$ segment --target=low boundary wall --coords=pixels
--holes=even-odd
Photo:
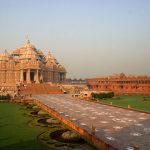
[[[95,145],[98,149],[105,150],[118,150],[118,149],[107,143],[102,140],[94,135],[95,134],[90,133],[76,124],[70,120],[66,118],[65,118],[58,113],[58,112],[47,106],[41,102],[36,99],[24,99],[20,100],[14,100],[14,102],[33,102],[47,112],[51,115],[53,116],[65,124],[70,127],[81,135],[91,143]]]
[[[87,101],[99,104],[113,107],[120,108],[124,109],[138,112],[143,113],[150,114],[150,112],[148,111],[140,110],[132,108],[132,105],[130,108],[117,105],[105,103],[100,101],[97,102],[96,100],[90,100],[92,99],[88,100],[84,99],[74,98],[74,100],[80,100]]]
[[[111,104],[113,105],[109,104],[108,104],[101,102],[94,102],[102,105],[105,105],[113,107],[120,108],[124,109],[138,112],[143,113],[150,114],[150,112],[142,110],[138,110],[131,107],[131,108],[124,107],[116,105]],[[95,101],[90,101],[93,102]]]

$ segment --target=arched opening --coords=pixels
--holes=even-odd
[[[23,72],[23,81],[26,81],[26,72]]]
[[[123,89],[123,85],[121,85],[120,88]]]
[[[34,72],[30,72],[30,78],[33,83],[34,81]]]

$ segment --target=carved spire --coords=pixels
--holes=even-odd
[[[30,43],[29,36],[27,34],[26,36],[26,40],[29,45]]]
[[[48,55],[51,55],[50,50],[48,51]]]
[[[6,48],[4,51],[4,53],[8,53]]]

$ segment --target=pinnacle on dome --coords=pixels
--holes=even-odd
[[[8,53],[6,48],[4,51],[4,53]]]
[[[48,55],[51,55],[50,51],[48,51]]]
[[[31,45],[31,42],[28,38],[26,44],[29,45]]]
[[[52,55],[50,51],[48,52],[48,56],[51,56],[52,58]]]
[[[21,48],[28,50],[35,50],[36,49],[34,45],[32,45],[30,40],[28,39],[30,38],[26,38],[26,41],[23,47]]]
[[[53,58],[52,54],[49,52],[51,51],[49,51],[46,57],[47,62],[48,60],[52,60]]]
[[[26,38],[27,42],[25,43],[30,44],[30,40],[27,34]]]
[[[27,43],[30,44],[30,40],[28,38]]]
[[[9,54],[7,50],[8,49],[5,49],[3,54],[6,56],[9,56]]]

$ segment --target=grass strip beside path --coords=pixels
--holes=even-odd
[[[117,96],[116,98],[107,99],[103,100],[100,101],[107,104],[110,104],[112,101],[112,105],[115,105],[124,107],[128,107],[129,104],[131,107],[131,108],[139,110],[147,111],[150,112],[150,101],[143,101],[143,98],[146,97],[150,97],[150,95],[119,95],[121,96]]]

